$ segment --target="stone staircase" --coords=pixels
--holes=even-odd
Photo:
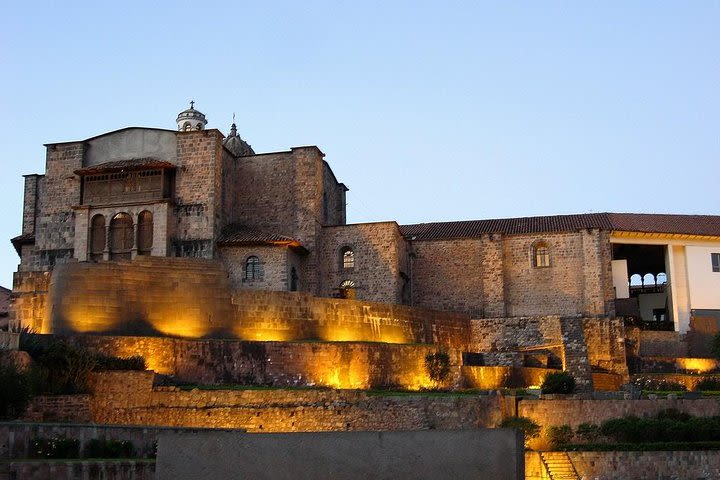
[[[580,478],[567,452],[540,452],[540,457],[550,480],[579,480]]]
[[[565,365],[565,369],[576,379],[576,393],[590,393],[593,389],[593,380],[588,357],[588,352],[584,334],[583,323],[583,319],[579,317],[562,317],[560,320],[561,334],[564,347]]]

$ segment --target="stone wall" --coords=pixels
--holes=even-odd
[[[12,317],[11,322],[13,328],[28,327],[38,332],[42,331],[43,323],[46,323],[49,315],[47,302],[51,272],[34,272],[20,271],[13,274],[13,292],[11,296],[11,301]]]
[[[625,344],[625,331],[623,319],[615,319],[585,318],[583,322],[584,335],[588,353],[588,359],[591,366],[602,371],[620,375],[627,383],[628,373]]]
[[[720,451],[659,451],[657,452],[567,452],[580,477],[597,480],[634,479],[665,479],[670,480],[693,479],[709,479],[720,478]],[[543,466],[538,452],[525,452],[525,480],[549,480]]]
[[[288,263],[288,248],[283,246],[255,245],[257,246],[224,246],[219,249],[220,258],[227,270],[233,289],[256,290],[289,291],[290,287],[290,267]],[[251,256],[258,257],[262,270],[262,277],[257,279],[245,279],[247,258]]]
[[[665,356],[688,357],[688,347],[685,341],[685,335],[678,332],[666,331],[639,330],[639,355],[652,357]]]
[[[472,319],[470,323],[470,334],[471,342],[467,350],[474,352],[507,351],[516,351],[521,349],[561,347],[562,335],[560,318],[555,316],[547,316],[545,317],[524,317],[506,318]]]
[[[62,266],[53,273],[50,296],[52,308],[42,325],[41,332],[137,335],[161,335],[194,338],[212,337],[254,340],[275,340],[376,341],[388,343],[434,343],[452,348],[463,349],[469,342],[468,317],[462,314],[444,313],[398,305],[341,299],[320,298],[300,292],[239,291],[233,293],[226,272],[219,262],[196,259],[179,259],[148,257],[138,257],[133,262],[75,263]],[[44,298],[37,292],[33,292],[33,299]]]
[[[95,384],[92,400],[93,421],[97,423],[121,425],[142,425],[223,428],[240,428],[252,432],[366,431],[492,428],[501,422],[501,396],[427,396],[398,396],[371,394],[355,390],[296,389],[204,390],[180,391],[173,387],[151,388],[152,376],[149,381],[145,371],[133,375],[108,372],[97,375],[106,377]]]
[[[320,295],[329,297],[338,296],[341,283],[352,280],[355,284],[356,299],[397,304],[409,302],[409,279],[407,265],[408,257],[407,246],[395,222],[376,223],[357,224],[338,227],[326,227],[322,229],[322,240],[318,257],[322,259],[320,263]],[[342,256],[344,248],[350,248],[354,254],[354,267],[344,269]]]
[[[36,396],[31,399],[23,416],[23,421],[38,422],[62,422],[89,423],[92,419],[92,415],[90,411],[90,395],[78,394],[80,395],[44,395]]]
[[[662,410],[673,408],[697,416],[715,416],[720,415],[720,402],[714,399],[695,399],[691,400],[675,399],[631,400],[591,400],[574,398],[566,399],[521,400],[518,404],[518,415],[530,418],[543,427],[566,424],[574,428],[583,423],[600,424],[607,420],[622,417],[626,415],[651,416]]]
[[[145,357],[149,368],[159,373],[173,376],[180,381],[204,384],[228,384],[263,385],[279,387],[316,386],[339,388],[367,388],[394,387],[414,390],[439,386],[456,387],[461,385],[460,371],[461,355],[457,350],[447,350],[450,357],[450,373],[445,382],[437,384],[428,377],[425,362],[425,356],[439,350],[431,345],[406,345],[346,342],[330,343],[308,342],[248,342],[213,340],[186,340],[148,337],[114,337],[84,336],[65,339],[93,350],[124,357],[138,355]]]
[[[504,278],[502,272],[503,260],[500,236],[486,236],[479,239],[464,239],[411,242],[413,254],[411,275],[413,304],[427,308],[450,311],[464,312],[476,317],[482,317],[496,315],[501,316],[505,314],[504,303]]]

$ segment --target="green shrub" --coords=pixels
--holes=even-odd
[[[47,376],[46,393],[55,394],[87,393],[87,374],[93,370],[95,362],[92,354],[84,349],[71,346],[63,342],[59,342],[50,346],[37,360],[39,367],[45,369]]]
[[[545,376],[541,388],[543,394],[569,394],[574,392],[576,384],[574,379],[570,373],[564,371],[562,372],[557,372],[551,373]]]
[[[83,452],[83,456],[86,458],[131,458],[134,456],[135,450],[133,443],[129,441],[122,440],[90,439],[85,445]]]
[[[590,443],[596,442],[599,437],[601,436],[600,432],[600,428],[598,425],[587,423],[583,423],[577,426],[576,435],[584,441]]]
[[[695,386],[695,391],[720,391],[720,379],[715,377],[711,378],[706,378],[698,382]]]
[[[572,428],[568,425],[563,425],[561,426],[552,426],[548,427],[547,432],[548,441],[554,450],[561,446],[571,443],[573,436],[573,432]]]
[[[678,382],[659,377],[647,376],[642,376],[636,378],[633,382],[633,384],[642,390],[647,391],[664,391],[668,392],[675,391],[686,391],[687,389],[685,385]]]
[[[431,379],[436,382],[439,383],[443,382],[448,376],[450,371],[450,360],[449,355],[445,352],[439,351],[441,352],[430,353],[425,356],[425,367],[428,374]]]
[[[540,433],[541,427],[531,419],[524,417],[509,417],[504,419],[500,425],[501,428],[514,428],[523,432],[525,437],[525,445],[527,446],[529,440],[535,438],[539,437]]]
[[[36,437],[30,440],[30,458],[36,458],[62,459],[79,458],[80,442],[76,439],[70,439],[63,436],[54,436],[49,438],[41,437]]]
[[[95,363],[93,369],[95,371],[122,370],[136,370],[140,371],[146,369],[146,364],[145,360],[142,356],[120,357],[97,354],[95,356]]]
[[[30,386],[26,375],[22,372],[15,365],[9,366],[4,366],[0,365],[0,420],[7,420],[16,419],[24,413],[31,396]]]

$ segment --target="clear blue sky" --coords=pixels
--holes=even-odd
[[[4,173],[0,178],[5,213],[0,218],[0,285],[9,286],[18,258],[8,240],[21,232],[22,174],[44,172],[44,143],[78,140],[128,126],[175,128],[174,118],[192,99],[209,120],[208,127],[228,131],[234,111],[240,134],[259,152],[285,150],[292,146],[319,145],[338,178],[349,186],[348,215],[349,222],[396,220],[400,223],[609,211],[720,214],[720,1],[503,2],[325,1],[295,2],[87,2],[3,2],[0,7],[1,79],[0,152]]]

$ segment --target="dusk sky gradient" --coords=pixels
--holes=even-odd
[[[0,176],[4,213],[0,218],[0,284],[9,288],[19,259],[8,239],[21,233],[23,174],[45,172],[45,143],[80,140],[132,125],[175,129],[175,116],[193,100],[213,127],[227,134],[234,112],[239,133],[258,153],[288,150],[292,146],[318,145],[339,180],[348,186],[348,223],[391,220],[406,223],[596,212],[720,214],[720,1],[501,2],[420,2],[416,1],[188,2],[16,2],[0,1],[1,86],[0,147],[4,175]]]

